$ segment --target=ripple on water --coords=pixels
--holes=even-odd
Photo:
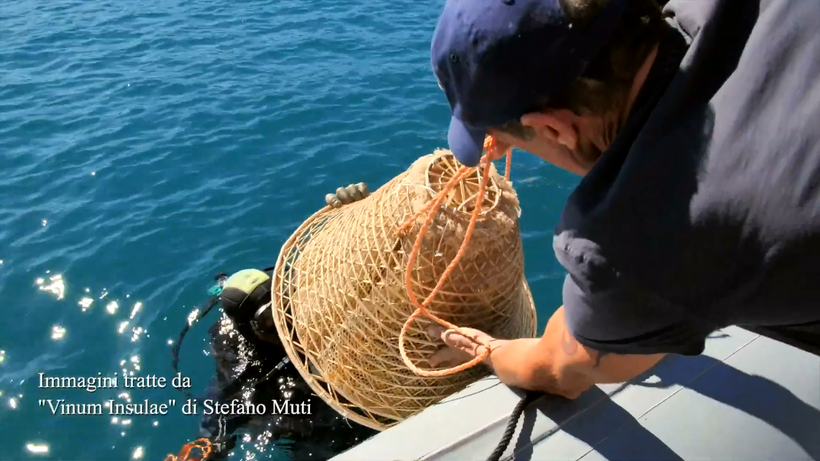
[[[430,70],[429,41],[441,6],[422,2],[244,0],[239,2],[24,0],[0,4],[0,26],[4,33],[0,56],[0,172],[0,298],[11,322],[0,322],[0,411],[5,430],[0,449],[15,456],[90,459],[162,458],[196,434],[196,418],[175,414],[163,418],[67,419],[50,417],[33,403],[47,395],[32,379],[40,372],[95,376],[98,372],[170,375],[170,349],[193,306],[203,303],[215,272],[272,265],[283,242],[305,218],[324,205],[324,194],[362,180],[373,190],[403,170],[419,156],[445,144],[450,112]],[[513,177],[522,200],[522,226],[527,268],[543,324],[549,311],[559,304],[562,269],[553,261],[550,231],[575,180],[516,153]],[[179,362],[198,390],[205,389],[214,361],[202,354],[205,326],[193,326]],[[143,389],[130,392],[71,392],[70,397],[81,401],[182,398],[175,389]],[[264,439],[241,440],[236,451],[259,459],[276,457],[257,447]]]

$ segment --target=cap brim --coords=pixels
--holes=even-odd
[[[478,165],[482,155],[486,134],[486,130],[482,129],[473,129],[467,128],[458,118],[452,117],[448,133],[448,142],[450,149],[458,161],[462,164],[468,167],[474,167]]]

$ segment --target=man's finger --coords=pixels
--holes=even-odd
[[[343,187],[339,187],[336,191],[336,195],[340,201],[344,204],[346,204],[350,203],[351,199],[347,190]]]
[[[454,330],[449,329],[442,333],[441,337],[445,344],[451,347],[463,350],[467,353],[469,351],[468,347],[474,343],[468,338],[459,333]]]
[[[455,366],[468,361],[471,357],[463,352],[449,347],[443,347],[428,358],[429,365],[433,367],[446,366]]]
[[[360,200],[364,197],[362,192],[356,185],[352,184],[351,184],[346,187],[346,190],[351,199],[351,202]]]
[[[480,343],[486,343],[493,338],[477,330],[467,328],[462,331],[471,336],[466,336],[452,329],[446,329],[436,325],[428,328],[427,333],[430,338],[435,340],[440,338],[447,346],[460,350],[473,357],[480,355],[484,352],[486,347]],[[473,337],[479,341],[479,342],[474,341]]]
[[[479,356],[485,353],[486,347],[470,338],[463,335],[453,330],[447,330],[443,333],[442,338],[446,345],[447,345],[462,352],[472,358]]]
[[[442,340],[442,336],[445,331],[443,327],[436,325],[428,327],[427,332],[428,337],[433,340]]]
[[[471,343],[470,339],[451,329],[446,329],[439,326],[432,326],[428,328],[427,333],[430,338],[435,340],[437,339],[443,341],[448,346],[463,350],[468,343]]]
[[[369,191],[368,187],[365,182],[361,182],[354,185],[356,186],[358,190],[360,190],[364,198],[365,197],[369,196]]]
[[[473,356],[471,352],[475,350],[474,344],[470,339],[465,337],[454,330],[450,329],[446,329],[440,326],[435,325],[428,328],[427,331],[428,336],[432,339],[440,339],[450,348],[460,351],[462,353]]]
[[[335,194],[326,194],[326,203],[330,206],[334,208],[337,208],[343,204],[341,202]]]

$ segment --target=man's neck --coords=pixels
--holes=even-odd
[[[620,115],[622,120],[625,121],[629,116],[632,110],[634,103],[648,76],[657,56],[659,44],[656,44],[650,52],[647,58],[637,73],[630,91],[623,111]]]
[[[600,152],[606,151],[621,131],[629,117],[635,102],[647,78],[656,59],[659,47],[657,43],[652,49],[636,74],[622,109],[619,113],[613,112],[606,116],[600,118],[596,121],[599,125],[589,132],[599,133],[597,137],[591,140]]]

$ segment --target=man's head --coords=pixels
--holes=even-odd
[[[662,30],[663,21],[656,0],[447,0],[434,35],[431,52],[434,73],[450,104],[453,116],[448,134],[449,147],[463,164],[474,167],[479,160],[485,135],[492,134],[500,141],[534,153],[567,170],[584,174],[611,142],[625,119],[630,98],[634,98],[635,82],[654,49]]]

